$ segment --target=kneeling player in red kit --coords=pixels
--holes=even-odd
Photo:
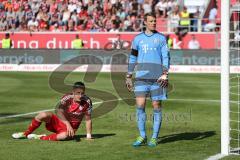
[[[61,99],[58,105],[56,110],[56,114],[49,112],[41,112],[34,118],[26,131],[12,134],[13,139],[19,139],[26,138],[31,139],[52,140],[50,141],[68,140],[73,139],[76,132],[79,127],[84,116],[85,116],[87,134],[86,139],[92,139],[91,133],[92,131],[91,113],[92,109],[92,103],[90,98],[85,95],[85,87],[84,83],[80,82],[76,82],[73,86],[72,93],[64,95]],[[53,132],[53,134],[47,135],[43,135],[31,134],[42,124],[40,123],[45,122],[47,130]]]

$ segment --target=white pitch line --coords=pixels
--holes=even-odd
[[[218,160],[228,155],[224,155],[219,153],[219,154],[214,155],[207,158],[206,160]]]
[[[220,103],[220,100],[212,99],[213,100],[209,99],[167,99],[167,101],[176,101],[191,102],[205,102]],[[49,109],[45,110],[41,110],[33,112],[26,113],[13,115],[0,117],[0,120],[10,118],[22,117],[23,116],[31,115],[46,111],[52,111],[55,109]],[[118,99],[110,100],[97,102],[94,102],[93,105],[98,104],[105,102],[117,101],[118,100],[118,101],[125,100],[120,98]],[[237,101],[229,101],[232,103],[237,103]]]
[[[216,100],[213,99],[168,99],[165,101],[179,101],[192,102],[217,102],[217,103],[221,101],[219,100],[214,99]]]
[[[48,109],[46,110],[41,110],[33,112],[26,113],[13,115],[8,116],[0,117],[0,121],[2,119],[13,118],[25,116],[30,115],[36,114],[42,112],[48,111],[52,111],[55,109]],[[111,100],[96,102],[94,102],[93,105],[98,104],[105,102],[117,101],[118,100],[119,101],[124,99],[113,99],[115,100]]]

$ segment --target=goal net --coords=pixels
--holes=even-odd
[[[240,74],[239,70],[240,62],[240,32],[239,28],[240,23],[239,19],[240,11],[240,4],[231,6],[230,7],[229,13],[230,17],[228,25],[229,23],[229,41],[230,39],[229,51],[230,57],[235,57],[230,59],[231,72],[230,77],[230,86],[229,91],[230,89],[230,94],[229,101],[230,99],[229,116],[229,137],[230,135],[229,141],[229,145],[228,149],[230,154],[235,154],[239,155],[240,153]]]

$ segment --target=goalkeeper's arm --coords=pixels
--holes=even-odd
[[[138,53],[138,51],[134,49],[133,48],[129,57],[128,66],[128,72],[126,76],[126,85],[129,91],[132,91],[133,89],[132,75],[136,64]]]
[[[163,88],[166,88],[168,85],[168,72],[170,64],[170,59],[169,50],[167,46],[166,40],[165,38],[162,42],[161,50],[162,56],[162,75],[158,78],[157,82],[158,81]]]

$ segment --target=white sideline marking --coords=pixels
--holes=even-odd
[[[177,101],[192,102],[207,102],[220,103],[220,100],[208,99],[167,99],[167,101]],[[31,115],[46,111],[52,111],[55,109],[46,109],[48,110],[43,110],[32,112],[20,114],[13,115],[0,117],[0,120],[10,118],[22,117],[23,116]],[[92,104],[99,104],[105,102],[118,101],[116,100],[120,101],[124,99],[118,98],[120,99],[109,100],[105,101],[95,102]],[[232,103],[237,103],[237,101],[229,101]]]
[[[220,102],[220,100],[208,99],[168,99],[165,101],[179,101],[192,102],[218,102],[216,103]]]
[[[206,160],[218,160],[228,155],[224,155],[219,153],[219,154],[214,155],[207,158]]]
[[[25,116],[30,115],[36,114],[42,112],[48,111],[52,111],[55,109],[46,109],[48,110],[43,110],[32,112],[20,114],[12,115],[8,116],[0,117],[0,121],[2,119],[13,118]],[[113,99],[115,100],[111,100],[96,102],[94,102],[93,105],[98,104],[105,102],[117,101],[118,100],[119,101],[124,99]]]

